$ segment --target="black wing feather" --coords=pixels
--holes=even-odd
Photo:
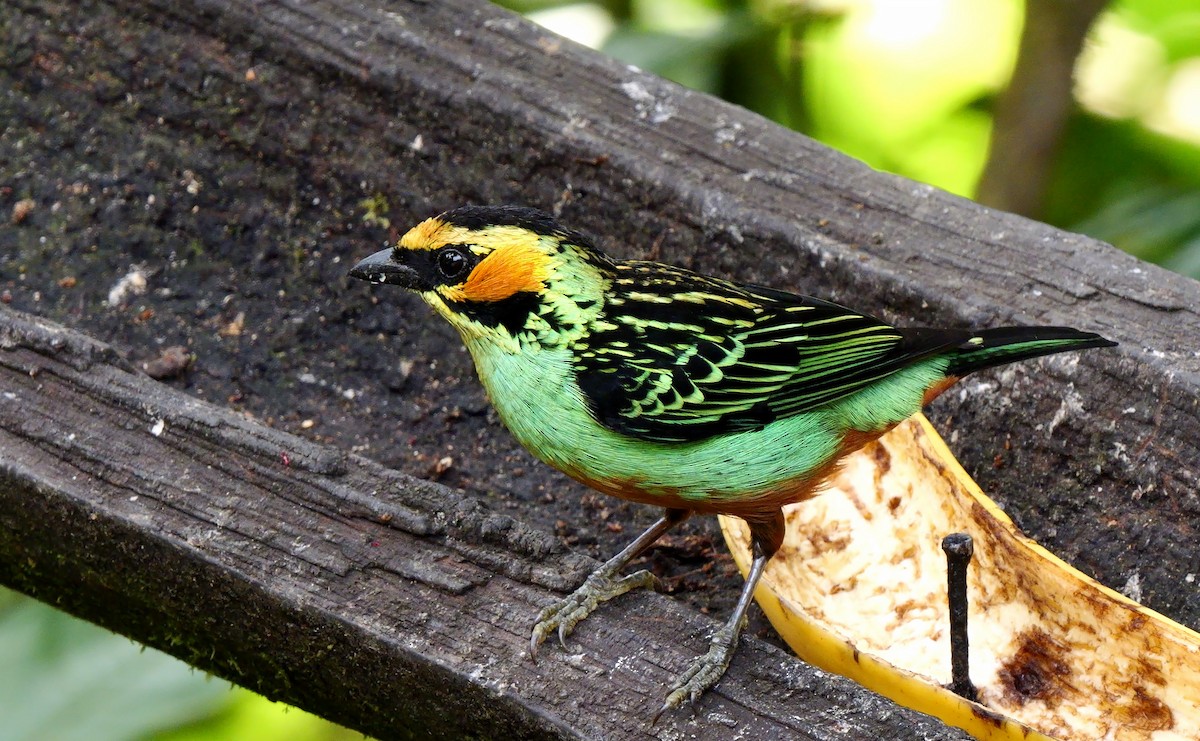
[[[962,344],[971,334],[955,330],[900,330],[871,317],[825,301],[756,286],[738,285],[653,262],[614,263],[613,285],[606,304],[587,335],[574,345],[578,384],[597,420],[614,431],[657,442],[690,442],[722,434],[757,429],[777,419],[808,411],[850,394],[928,355]]]

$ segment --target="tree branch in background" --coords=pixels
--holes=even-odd
[[[1042,209],[1043,196],[1072,104],[1073,67],[1091,25],[1107,4],[1107,0],[1027,0],[1025,21],[1016,66],[1008,89],[998,98],[988,159],[977,189],[976,200],[988,206],[1036,218]]]

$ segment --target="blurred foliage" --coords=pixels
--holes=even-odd
[[[551,29],[685,85],[710,92],[801,131],[875,167],[926,182],[971,197],[987,156],[992,100],[1007,84],[1015,61],[1024,11],[1021,0],[599,0],[592,2],[541,0],[500,0]],[[1117,0],[1098,21],[1077,66],[1076,107],[1056,163],[1042,215],[1049,223],[1104,239],[1140,257],[1200,278],[1200,5],[1193,0]]]
[[[173,658],[13,592],[0,588],[0,703],[0,741],[219,741],[249,739],[256,741],[359,741],[365,737],[309,714],[266,699],[198,671]]]
[[[206,681],[205,677],[159,652],[145,652],[133,643],[29,599],[5,591],[0,594],[0,664],[6,668],[0,675],[0,736],[7,741],[53,739],[60,741],[142,738],[155,730],[208,717],[229,692],[227,683]]]

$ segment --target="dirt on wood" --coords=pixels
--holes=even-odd
[[[659,511],[596,494],[538,462],[512,439],[494,413],[455,332],[414,296],[348,279],[348,267],[430,213],[391,203],[380,182],[347,189],[333,173],[315,171],[305,152],[336,147],[337,132],[312,131],[304,107],[294,106],[280,70],[264,69],[242,52],[229,56],[229,81],[101,46],[88,28],[88,46],[72,46],[70,37],[46,32],[57,16],[53,2],[37,14],[7,9],[0,74],[0,119],[9,122],[0,137],[0,302],[77,328],[108,343],[158,381],[234,409],[274,427],[361,454],[401,471],[463,489],[556,535],[570,547],[605,560],[656,519]],[[665,586],[720,618],[731,609],[741,583],[713,518],[693,518],[643,559]],[[241,119],[246,75],[253,75],[276,109],[270,119]],[[175,89],[181,110],[200,95],[212,101],[213,117],[187,124],[161,115]],[[242,137],[258,126],[277,132],[277,158],[248,162]],[[154,104],[128,90],[156,87]],[[751,629],[770,633],[761,616]],[[272,135],[255,130],[256,147]]]

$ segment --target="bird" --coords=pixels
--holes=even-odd
[[[542,461],[601,493],[661,508],[663,513],[645,532],[588,576],[577,590],[543,609],[533,623],[529,657],[555,632],[561,642],[603,602],[656,581],[647,570],[621,576],[621,570],[665,533],[694,514],[725,514],[745,519],[751,533],[752,563],[732,615],[713,635],[708,648],[674,682],[654,719],[685,702],[692,704],[719,681],[733,658],[757,582],[785,536],[782,507],[817,495],[845,457],[892,429],[970,372],[1053,353],[1116,345],[1098,334],[1064,327],[1011,326],[978,330],[921,327],[903,328],[826,300],[710,276],[655,261],[614,259],[548,213],[523,206],[462,206],[420,222],[390,246],[359,261],[349,276],[416,292],[459,332],[494,408],[515,439]]]

